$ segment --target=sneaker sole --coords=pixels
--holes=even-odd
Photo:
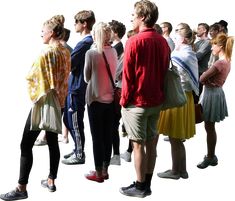
[[[214,164],[210,164],[206,166],[202,166],[198,165],[196,166],[200,169],[204,169],[210,166],[217,166],[219,164],[217,163],[212,163]]]
[[[26,199],[29,197],[27,196],[22,197],[24,196],[21,197],[13,198],[10,199],[8,198],[3,197],[5,196],[0,196],[0,199],[7,201],[10,200],[14,201],[12,200],[19,200]]]
[[[81,165],[86,163],[84,162],[73,162],[69,163],[71,162],[66,162],[62,161],[63,164],[68,165]]]
[[[133,195],[135,194],[130,194],[126,193],[121,189],[119,189],[119,192],[124,195],[127,196],[134,197],[143,198],[149,195],[145,194],[141,195],[137,194]]]

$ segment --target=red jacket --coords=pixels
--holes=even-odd
[[[163,90],[164,78],[167,70],[169,66],[170,49],[165,39],[152,28],[148,28],[129,38],[126,44],[124,55],[123,68],[122,89],[122,93],[120,103],[125,108],[128,104],[132,104],[138,107],[153,107],[161,104],[164,100],[164,94]]]

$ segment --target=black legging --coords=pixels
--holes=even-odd
[[[31,118],[31,110],[27,119],[25,126],[21,143],[21,147],[20,168],[20,173],[18,182],[19,184],[24,185],[28,183],[29,175],[32,167],[33,161],[33,156],[32,149],[37,138],[41,130],[37,131],[32,131],[30,130]],[[58,142],[58,134],[52,132],[46,131],[46,137],[49,149],[50,163],[50,169],[48,178],[52,179],[56,179],[57,175],[60,157],[60,152]]]
[[[119,130],[119,126],[120,122],[119,124],[121,117],[121,106],[120,109],[117,113],[117,110],[114,114],[114,120],[112,135],[112,141],[113,151],[113,155],[120,155],[120,143]]]
[[[113,103],[108,104],[104,103],[96,102],[92,102],[90,106],[88,106],[88,114],[93,145],[93,151],[95,166],[96,170],[99,171],[103,169],[101,168],[108,168],[110,161],[111,154],[112,148],[112,130],[114,115],[114,108]]]

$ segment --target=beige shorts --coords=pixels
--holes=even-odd
[[[162,105],[155,107],[151,107],[147,108],[137,107],[133,105],[131,105],[126,108],[122,107],[121,114],[122,112],[122,119],[129,139],[135,141],[146,141],[150,139],[151,139],[157,135],[157,131],[156,127],[157,121],[158,120]]]

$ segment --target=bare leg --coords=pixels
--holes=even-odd
[[[153,139],[151,140],[146,142],[146,163],[147,161],[146,168],[146,173],[148,174],[152,174],[154,170],[155,166],[156,159],[157,155],[156,147],[158,142],[159,135],[158,135]]]
[[[25,192],[27,188],[27,185],[26,184],[22,185],[23,184],[18,184],[18,187],[17,187],[20,192]]]
[[[186,172],[186,153],[184,145],[181,139],[170,138],[171,147],[172,163],[172,170],[175,174],[176,173]]]
[[[137,177],[137,181],[140,182],[144,182],[145,180],[145,171],[146,167],[145,158],[145,152],[144,148],[145,146],[144,142],[138,142],[132,141],[134,154],[134,164],[136,172]]]
[[[68,130],[66,126],[65,126],[63,122],[62,127],[62,135],[65,141],[68,142]]]

